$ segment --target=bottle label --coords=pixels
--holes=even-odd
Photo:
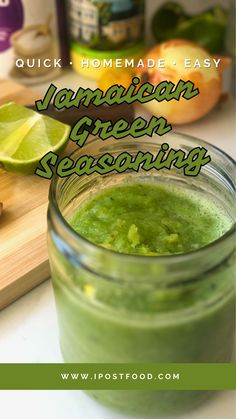
[[[81,45],[95,50],[104,51],[121,50],[133,47],[144,39],[144,0],[109,0],[105,1],[91,0],[68,0],[69,16],[69,24],[71,40]]]
[[[18,30],[22,28],[24,19],[23,14],[23,6],[21,0],[0,0],[0,52],[4,51],[10,48],[11,46],[10,40],[13,33]]]

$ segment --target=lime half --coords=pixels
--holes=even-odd
[[[39,160],[50,151],[56,152],[60,152],[66,144],[68,140],[70,131],[70,127],[67,125],[22,106],[11,102],[0,106],[0,166],[9,171],[21,173],[33,173],[38,164]]]

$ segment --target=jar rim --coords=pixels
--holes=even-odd
[[[147,263],[151,261],[153,262],[158,261],[159,264],[168,262],[168,264],[184,263],[185,261],[189,261],[189,258],[196,259],[204,255],[211,250],[215,249],[228,239],[234,235],[236,227],[236,223],[233,223],[230,229],[217,239],[210,243],[202,247],[188,252],[169,255],[153,256],[122,253],[117,252],[111,249],[105,248],[88,240],[73,229],[63,216],[58,205],[56,197],[56,190],[58,181],[61,177],[54,175],[51,182],[49,190],[49,205],[52,205],[54,211],[53,218],[56,216],[57,220],[62,227],[65,228],[70,237],[71,241],[75,243],[79,243],[85,246],[89,250],[96,250],[101,252],[105,255],[110,255],[118,261],[127,262],[137,261],[137,259],[141,262]],[[193,136],[188,135],[177,132],[172,132],[171,134],[167,134],[166,137],[171,136],[190,140],[198,146],[204,146],[208,151],[212,150],[219,153],[231,163],[236,171],[236,161],[223,150],[216,146],[206,141]],[[98,138],[93,139],[93,144],[97,143],[102,140]],[[70,157],[78,153],[77,149],[70,154]]]

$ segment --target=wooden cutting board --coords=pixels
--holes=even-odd
[[[19,175],[7,173],[0,169],[0,203],[3,202],[3,212],[0,218],[0,309],[6,306],[45,280],[50,277],[46,239],[46,215],[48,203],[48,196],[49,182],[34,175]],[[42,94],[11,81],[7,80],[0,80],[0,105],[10,101],[26,105],[34,104],[35,100],[42,98]],[[106,108],[100,110],[96,107],[91,106],[90,109],[86,108],[80,107],[80,113],[76,110],[76,116],[72,113],[67,113],[66,120],[72,123],[75,117],[84,116],[85,111],[87,116],[90,112],[90,116],[116,121],[125,114],[127,120],[132,121],[134,117],[134,108],[128,104],[116,107]],[[66,153],[70,153],[77,147],[71,142],[67,145]],[[52,115],[57,117],[53,109]]]
[[[17,175],[4,172],[0,168],[0,200],[3,204],[3,212],[0,218],[0,309],[6,306],[48,278],[49,278],[49,269],[46,239],[46,218],[49,182],[34,175]],[[37,99],[41,98],[41,94],[37,92],[11,81],[4,81],[0,80],[0,104],[5,103],[12,100],[18,103],[25,104],[32,104]]]

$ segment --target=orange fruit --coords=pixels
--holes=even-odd
[[[130,85],[131,85],[133,77],[135,77],[135,75],[134,71],[125,69],[107,69],[102,75],[98,82],[98,88],[105,92],[112,86],[118,84],[116,85],[120,85],[124,86],[127,90]]]

